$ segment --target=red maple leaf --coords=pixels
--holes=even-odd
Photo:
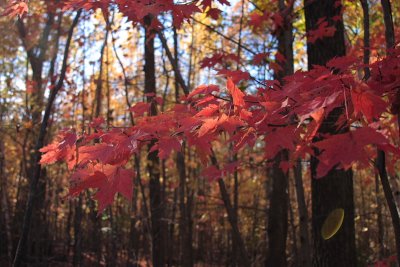
[[[315,143],[315,146],[323,153],[318,156],[319,162],[317,169],[317,177],[323,177],[332,169],[336,167],[345,169],[349,169],[355,162],[359,162],[363,166],[367,166],[370,161],[376,154],[376,152],[372,153],[365,148],[369,145],[373,145],[384,146],[389,144],[389,142],[385,136],[371,127],[364,127],[342,134],[332,135],[321,141]]]
[[[14,17],[18,16],[21,17],[27,13],[28,11],[28,6],[25,0],[14,0],[6,7],[4,11],[1,15],[4,16]]]
[[[245,106],[244,98],[244,94],[235,84],[231,78],[228,78],[227,81],[227,85],[226,85],[228,90],[231,95],[233,100],[233,105],[234,103],[235,107],[239,107],[241,108]]]
[[[133,112],[136,117],[141,116],[142,116],[146,113],[149,112],[151,104],[149,103],[143,102],[139,102],[134,105],[134,106],[129,109],[132,113]]]
[[[135,175],[133,171],[125,169],[119,166],[97,164],[93,166],[89,165],[87,169],[78,169],[70,178],[71,185],[69,194],[72,196],[76,196],[84,190],[89,189],[98,189],[94,197],[98,202],[98,212],[101,212],[112,203],[116,194],[119,193],[129,200],[132,198],[133,186],[132,181]]]
[[[219,91],[219,87],[216,85],[210,84],[212,85],[201,85],[194,90],[187,96],[187,100],[191,100],[193,97],[198,95],[203,94],[205,95],[210,94],[215,91]]]
[[[317,27],[315,30],[309,30],[307,33],[307,41],[311,43],[315,43],[318,39],[322,39],[326,37],[331,37],[335,35],[336,29],[334,26],[329,26],[329,23],[325,20],[320,20]]]
[[[76,133],[69,131],[63,131],[57,136],[57,141],[44,147],[40,149],[40,152],[44,153],[41,158],[40,164],[51,164],[63,160],[67,162],[70,170],[76,162],[75,161],[75,146],[77,141],[77,137]]]
[[[222,75],[228,78],[231,78],[234,83],[236,84],[243,80],[248,80],[252,77],[250,75],[247,71],[243,71],[239,70],[233,71],[225,69],[221,69],[219,70],[218,71],[218,75]]]
[[[150,152],[158,150],[158,155],[160,159],[167,159],[173,151],[180,151],[181,149],[181,144],[176,138],[170,137],[161,137],[151,149]]]
[[[365,83],[361,83],[359,87],[354,88],[351,92],[351,96],[355,115],[357,116],[361,114],[364,115],[368,122],[372,122],[374,118],[378,118],[387,108],[389,105],[378,96],[373,93]]]
[[[211,68],[218,64],[221,64],[225,62],[231,61],[235,62],[239,62],[240,60],[237,54],[227,53],[216,53],[211,56],[212,57],[207,57],[203,59],[200,63],[201,68]]]

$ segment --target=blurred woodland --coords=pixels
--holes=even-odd
[[[397,266],[400,249],[400,177],[399,173],[400,49],[395,47],[400,39],[400,0],[278,0],[110,1],[0,0],[0,202],[0,266],[367,266]],[[343,139],[353,132],[354,139]]]

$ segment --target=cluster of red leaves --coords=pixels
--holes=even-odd
[[[396,255],[393,255],[386,258],[380,260],[374,263],[373,267],[389,267],[395,265],[397,261]]]
[[[317,22],[317,26],[316,29],[308,31],[307,34],[307,41],[311,43],[315,43],[318,39],[322,39],[326,37],[333,37],[336,31],[336,28],[328,23],[328,21],[326,21],[326,18],[322,18]]]
[[[221,64],[230,62],[230,61],[238,63],[240,60],[240,59],[237,54],[227,53],[216,53],[211,56],[212,57],[207,57],[203,59],[200,63],[201,68],[212,68],[216,66],[217,64]]]
[[[265,159],[273,159],[282,148],[290,150],[290,161],[282,163],[281,167],[288,168],[300,157],[311,155],[317,156],[320,162],[317,171],[317,176],[322,177],[333,168],[349,168],[355,163],[368,167],[376,153],[376,146],[384,150],[395,158],[400,156],[399,150],[392,145],[396,140],[388,134],[388,127],[378,121],[388,111],[400,87],[400,51],[396,51],[389,57],[371,64],[371,77],[366,83],[354,75],[362,66],[357,59],[349,57],[337,58],[329,62],[326,67],[318,66],[307,72],[299,71],[286,78],[284,86],[275,81],[267,81],[265,87],[260,87],[256,94],[247,94],[238,88],[232,78],[228,77],[226,85],[222,90],[216,85],[201,85],[185,98],[187,104],[177,104],[172,109],[153,117],[144,116],[139,107],[148,108],[147,103],[138,103],[133,109],[137,124],[130,128],[105,130],[99,121],[91,125],[97,131],[89,135],[77,136],[72,132],[62,132],[57,141],[42,149],[44,153],[41,163],[46,164],[64,160],[74,172],[71,178],[71,195],[75,195],[88,188],[94,188],[98,190],[95,197],[99,202],[100,210],[111,203],[115,194],[119,193],[130,198],[133,173],[124,167],[133,154],[138,152],[143,145],[154,144],[150,151],[158,151],[159,158],[166,159],[175,151],[180,151],[183,140],[196,149],[205,167],[202,175],[210,180],[215,180],[231,172],[238,167],[237,163],[220,166],[207,165],[212,152],[212,143],[218,140],[223,132],[227,143],[233,144],[236,152],[246,146],[252,147],[259,138],[265,142]],[[315,141],[322,123],[332,111],[338,108],[344,110],[336,122],[338,130],[346,128],[351,130],[337,135],[324,135],[322,141]],[[316,148],[321,153],[315,154]]]
[[[219,9],[213,7],[213,0],[192,1],[187,3],[176,3],[172,0],[94,0],[88,1],[80,0],[66,0],[61,3],[63,9],[71,9],[75,10],[77,9],[94,10],[100,8],[104,14],[108,14],[108,7],[111,5],[116,5],[120,11],[131,21],[135,23],[143,23],[146,16],[149,16],[153,18],[151,26],[158,29],[161,25],[157,19],[158,15],[168,12],[172,13],[174,27],[180,28],[183,22],[188,20],[196,13],[203,12],[208,16],[214,19],[218,18],[220,13]],[[217,0],[220,4],[229,5],[229,2],[225,0]]]
[[[28,12],[28,8],[27,1],[25,0],[12,0],[7,6],[2,14],[2,16],[16,17],[17,16],[21,17],[27,13]]]

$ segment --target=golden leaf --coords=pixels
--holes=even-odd
[[[340,208],[333,210],[327,217],[324,222],[322,227],[321,232],[322,237],[326,240],[331,238],[332,237],[337,233],[341,226],[343,222],[344,216],[344,209]]]

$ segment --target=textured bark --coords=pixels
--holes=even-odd
[[[316,177],[316,169],[318,165],[318,159],[312,158],[311,163],[312,185],[312,222],[313,244],[314,249],[313,262],[313,266],[356,266],[355,232],[354,219],[353,180],[353,175],[351,170],[345,171],[341,169],[333,169],[324,177]],[[307,43],[308,61],[309,70],[315,65],[324,65],[332,58],[346,55],[343,20],[335,21],[332,18],[340,15],[341,4],[338,6],[336,0],[327,0],[325,1],[305,1],[305,7],[306,27],[307,31],[311,30],[317,25],[317,21],[321,18],[326,17],[328,23],[336,27],[336,31],[333,37],[327,37],[322,39],[318,39],[314,44]],[[344,209],[344,218],[342,226],[335,236],[328,240],[323,239],[321,233],[321,228],[327,215],[336,208],[340,208]],[[319,134],[338,134],[335,124],[339,115],[342,113],[342,109],[336,109],[330,113],[321,126],[319,130]],[[342,129],[341,132],[349,131],[347,129]]]

